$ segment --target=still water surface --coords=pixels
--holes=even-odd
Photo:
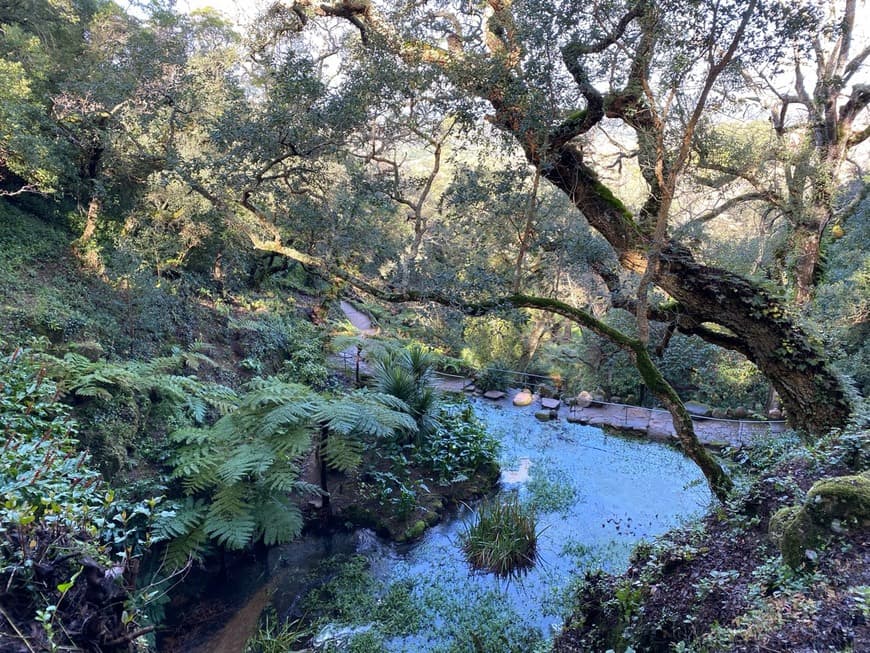
[[[355,553],[366,557],[382,589],[397,581],[412,587],[412,597],[426,616],[415,634],[386,639],[388,651],[434,651],[444,649],[482,623],[505,629],[507,638],[532,629],[547,637],[561,622],[569,584],[587,569],[599,567],[615,573],[625,569],[631,549],[640,539],[650,539],[700,513],[710,502],[710,494],[698,469],[678,451],[659,443],[608,435],[596,427],[534,420],[532,410],[476,402],[475,412],[501,440],[502,493],[518,493],[521,499],[537,505],[540,531],[538,547],[541,562],[522,578],[506,582],[490,574],[472,573],[459,548],[458,538],[473,515],[473,507],[462,507],[412,545],[387,544],[368,531],[330,536],[313,536],[270,551],[267,568],[249,578],[248,592],[268,584],[272,589],[271,602],[278,615],[294,614],[308,585],[319,582],[310,575],[313,569],[328,574],[330,555]],[[347,639],[379,624],[337,623],[321,634],[322,641],[343,633]],[[218,653],[240,653],[238,631],[231,644],[219,646],[220,633],[199,650]],[[252,626],[234,623],[233,630]]]

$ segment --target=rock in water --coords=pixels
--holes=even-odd
[[[581,408],[585,408],[590,406],[593,402],[593,397],[591,393],[587,391],[581,391],[577,396],[575,400],[575,406]]]
[[[533,400],[533,395],[528,389],[524,389],[515,395],[513,399],[513,403],[515,406],[522,407],[527,406],[531,404]]]

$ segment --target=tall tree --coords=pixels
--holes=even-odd
[[[307,1],[294,3],[290,28],[300,28],[311,13],[347,19],[359,32],[365,44],[388,51],[404,61],[436,68],[452,82],[458,93],[485,101],[491,110],[487,120],[516,140],[529,162],[568,197],[583,216],[610,244],[624,269],[641,275],[641,291],[630,304],[644,321],[647,285],[656,285],[673,300],[669,306],[653,306],[655,314],[675,323],[680,330],[737,350],[756,363],[775,386],[794,425],[815,434],[845,423],[850,411],[841,382],[780,301],[763,288],[731,272],[704,264],[684,245],[670,237],[669,213],[691,160],[691,145],[713,89],[735,71],[736,62],[776,56],[770,31],[795,29],[793,17],[778,3],[691,2],[689,12],[684,1],[598,2],[581,8],[572,2],[515,4],[507,0],[489,0],[481,8],[457,2],[446,24],[439,19],[446,10],[430,11],[426,3],[403,5],[391,13],[377,9],[371,0],[347,0],[315,7]],[[587,160],[584,138],[594,127],[616,120],[632,132],[637,143],[637,162],[648,186],[646,199],[632,211],[601,181],[592,162]]]
[[[870,79],[864,65],[870,53],[870,44],[856,28],[859,0],[846,0],[840,3],[805,3],[804,11],[817,15],[818,31],[811,39],[794,39],[793,60],[787,71],[781,69],[781,62],[746,61],[739,70],[744,88],[732,89],[738,95],[729,101],[757,106],[767,117],[767,134],[755,122],[750,137],[757,142],[762,139],[768,146],[749,148],[728,146],[729,137],[714,124],[706,125],[710,139],[699,139],[696,144],[702,178],[707,185],[729,190],[731,197],[698,218],[704,222],[744,204],[755,203],[772,219],[783,218],[788,229],[787,245],[781,255],[798,305],[809,301],[818,273],[821,237],[826,228],[837,224],[839,229],[867,189],[839,192],[846,180],[843,173],[850,152],[870,137],[867,106],[870,101]]]

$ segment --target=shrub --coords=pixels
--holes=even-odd
[[[465,399],[458,403],[442,405],[437,420],[438,426],[417,451],[415,461],[433,472],[436,480],[441,486],[465,481],[497,465],[499,443],[498,439],[487,431],[485,425],[475,416],[470,404]]]
[[[131,606],[129,590],[136,578],[137,561],[147,542],[146,532],[156,500],[133,504],[121,502],[92,467],[88,454],[77,452],[76,424],[69,416],[69,408],[57,401],[57,389],[28,352],[19,350],[11,356],[0,359],[0,426],[7,439],[0,455],[0,578],[3,588],[4,619],[0,629],[10,628],[29,650],[54,650],[79,647],[109,651],[128,650],[128,634],[135,632],[141,615]]]
[[[483,370],[478,376],[476,380],[477,387],[484,392],[492,390],[498,390],[503,391],[507,390],[509,383],[509,374],[505,370],[504,364],[499,362],[494,362]]]
[[[476,522],[466,528],[465,532],[460,536],[461,547],[471,565],[476,569],[495,573],[498,577],[513,577],[532,567],[537,561],[537,518],[533,509],[522,504],[516,496],[505,499],[494,499],[483,502],[479,508]]]

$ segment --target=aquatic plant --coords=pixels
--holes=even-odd
[[[515,495],[506,498],[489,500],[482,503],[479,508],[476,522],[468,526],[460,537],[461,547],[468,561],[475,569],[492,572],[501,577],[512,577],[535,565],[537,558],[537,545],[538,537],[536,513],[532,507],[521,503]]]

